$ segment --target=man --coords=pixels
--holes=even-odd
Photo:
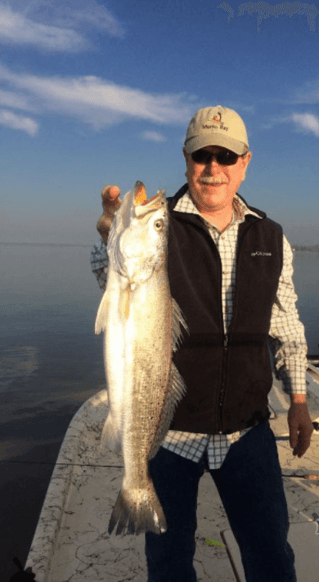
[[[180,306],[191,332],[173,358],[187,386],[187,393],[177,408],[168,433],[157,455],[150,463],[150,472],[167,519],[168,531],[160,536],[150,532],[145,533],[148,582],[196,582],[196,573],[192,563],[195,550],[196,510],[198,484],[206,466],[215,482],[240,549],[247,582],[295,582],[294,554],[287,541],[288,515],[275,439],[269,425],[268,395],[272,382],[269,348],[273,356],[277,376],[283,380],[285,391],[290,394],[291,402],[288,418],[292,453],[301,457],[310,445],[312,426],[306,403],[305,370],[307,349],[304,332],[295,307],[296,298],[292,281],[292,250],[279,225],[266,217],[265,213],[249,206],[237,193],[251,159],[244,122],[235,111],[219,106],[200,109],[192,118],[188,127],[183,152],[185,157],[187,184],[172,198],[168,199],[170,218],[168,257],[168,271],[172,295]],[[97,226],[104,242],[92,252],[92,266],[101,287],[105,287],[106,246],[107,236],[114,213],[119,205],[119,189],[114,186],[102,190],[104,213]]]

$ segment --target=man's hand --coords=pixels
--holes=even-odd
[[[292,400],[291,406],[288,412],[288,421],[290,437],[290,445],[293,449],[293,455],[295,456],[302,457],[310,445],[311,436],[313,429],[311,418],[310,418],[306,402],[301,403],[293,402]]]
[[[101,192],[103,212],[102,216],[98,220],[96,227],[102,238],[104,243],[107,244],[108,235],[114,216],[120,205],[121,201],[119,200],[120,190],[117,186],[105,186]]]

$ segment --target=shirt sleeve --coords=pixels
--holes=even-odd
[[[107,281],[108,261],[107,248],[102,239],[99,244],[95,244],[91,252],[91,256],[90,260],[91,266],[92,271],[96,277],[100,288],[103,292],[105,290]]]
[[[288,394],[306,394],[307,345],[304,326],[300,321],[298,312],[296,307],[297,295],[296,295],[292,278],[293,274],[293,253],[290,244],[284,235],[283,238],[283,265],[278,287],[276,298],[272,310],[269,336],[269,345],[273,357],[276,377],[283,382],[283,390]]]

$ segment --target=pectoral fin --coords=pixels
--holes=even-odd
[[[127,319],[129,315],[130,303],[130,289],[129,287],[127,288],[121,292],[119,304],[119,309],[120,315],[123,319]]]
[[[107,316],[108,302],[108,296],[107,292],[105,292],[100,303],[97,314],[95,322],[95,334],[97,335],[104,331],[106,327]]]

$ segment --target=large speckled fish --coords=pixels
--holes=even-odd
[[[108,530],[110,534],[118,523],[116,533],[139,533],[150,531],[160,534],[167,530],[166,519],[148,470],[148,461],[155,456],[169,428],[176,405],[185,393],[184,383],[172,361],[172,352],[177,349],[181,334],[181,324],[187,331],[187,326],[177,304],[171,296],[167,272],[168,211],[164,191],[160,191],[148,201],[143,183],[136,182],[134,189],[126,194],[112,224],[108,241],[109,270],[106,290],[98,310],[95,326],[95,333],[104,332],[104,356],[110,407],[101,439],[114,450],[122,453],[124,461],[124,476],[122,486],[112,513]]]

